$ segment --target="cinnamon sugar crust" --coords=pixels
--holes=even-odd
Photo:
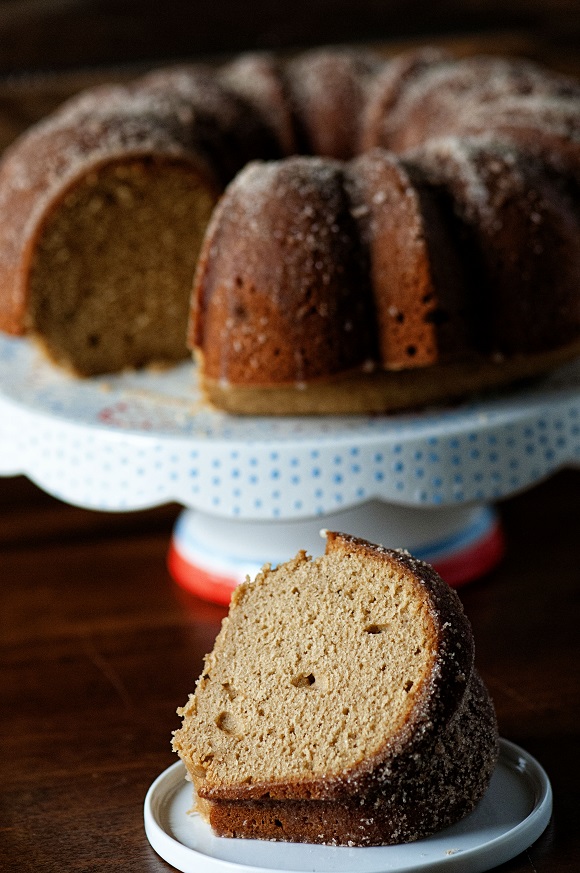
[[[369,281],[364,266],[364,257],[343,179],[345,170],[343,163],[327,159],[295,157],[281,162],[251,163],[239,174],[223,196],[208,227],[198,265],[194,291],[194,313],[189,336],[190,345],[204,349],[204,371],[214,379],[258,385],[266,378],[276,383],[313,380],[364,365],[368,359],[376,358],[376,338],[373,321],[369,316],[373,306]]]

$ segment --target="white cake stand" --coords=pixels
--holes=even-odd
[[[317,555],[323,550],[320,528],[341,529],[389,546],[405,547],[434,564],[451,584],[460,584],[490,569],[502,554],[502,537],[492,502],[527,488],[562,467],[580,461],[580,361],[522,389],[451,407],[393,416],[258,418],[234,417],[208,409],[201,403],[191,363],[162,372],[140,372],[80,381],[69,377],[45,362],[27,340],[0,337],[0,475],[25,474],[47,492],[71,504],[103,511],[136,510],[176,500],[186,508],[177,523],[169,553],[169,566],[177,581],[210,599],[226,603],[235,584],[266,562],[285,560],[302,547]]]

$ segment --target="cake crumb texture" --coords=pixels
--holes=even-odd
[[[404,842],[434,831],[468,814],[485,791],[497,754],[497,733],[493,708],[473,664],[473,636],[456,594],[426,565],[407,554],[377,547],[352,537],[329,532],[326,555],[312,561],[304,552],[274,570],[266,566],[253,582],[242,583],[233,594],[232,605],[194,692],[180,711],[184,724],[174,735],[173,746],[183,760],[195,786],[199,810],[220,835],[359,845]]]

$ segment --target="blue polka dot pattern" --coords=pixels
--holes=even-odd
[[[385,417],[235,418],[205,408],[196,391],[189,363],[162,373],[138,373],[81,381],[68,377],[42,361],[27,340],[0,337],[0,475],[27,474],[49,492],[71,503],[102,510],[137,509],[173,500],[209,513],[250,519],[303,518],[331,513],[375,498],[410,506],[450,506],[469,501],[495,500],[530,486],[562,466],[580,463],[580,363],[570,365],[533,386],[448,409]]]

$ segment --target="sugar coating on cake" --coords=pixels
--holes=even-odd
[[[472,285],[472,321],[474,325],[474,344],[487,354],[507,358],[522,354],[530,354],[573,341],[580,331],[580,296],[575,292],[580,282],[580,251],[574,241],[580,238],[579,214],[574,204],[574,188],[569,176],[554,175],[533,155],[525,155],[511,142],[498,142],[488,134],[475,137],[449,137],[432,141],[408,154],[408,160],[418,166],[432,185],[446,191],[461,222],[463,248],[473,258]],[[544,305],[548,286],[552,302],[550,308]]]
[[[474,651],[471,630],[456,594],[428,567],[405,553],[384,549],[345,535],[328,533],[326,555],[313,561],[303,553],[275,570],[266,567],[254,582],[246,582],[234,592],[230,610],[195,691],[182,711],[183,723],[172,744],[184,762],[196,789],[198,808],[220,835],[364,845],[410,841],[437,830],[469,814],[486,789],[497,756],[497,734],[493,707],[473,665]]]
[[[380,367],[390,370],[403,370],[425,366],[468,353],[470,342],[467,307],[464,294],[466,274],[455,244],[452,218],[442,196],[417,171],[393,154],[380,149],[373,149],[351,163],[348,169],[346,183],[351,203],[351,210],[357,221],[367,263],[366,268],[370,277],[378,338],[378,359]]]
[[[411,64],[412,74],[403,80],[403,85],[391,100],[389,112],[376,111],[370,102],[366,111],[376,119],[373,128],[366,131],[365,148],[379,145],[400,152],[442,135],[465,135],[493,131],[499,140],[511,131],[525,133],[525,120],[538,135],[557,133],[573,136],[578,131],[580,86],[577,81],[561,74],[553,73],[525,60],[480,56],[459,60],[434,57],[426,63],[419,53],[419,61]],[[521,146],[534,148],[530,127],[521,139]],[[384,99],[378,87],[372,98],[382,106]],[[496,128],[496,116],[501,120]]]
[[[251,164],[238,176],[214,214],[198,264],[198,286],[197,319],[191,324],[191,342],[206,349],[206,367],[217,378],[263,383],[266,368],[269,382],[301,382],[364,365],[375,353],[372,327],[369,323],[370,287],[362,263],[362,255],[342,180],[343,170],[341,163],[323,159],[295,157],[279,163]]]
[[[314,50],[303,54],[289,63],[287,77],[289,100],[297,120],[298,136],[303,142],[307,152],[329,158],[347,160],[357,154],[365,108],[377,73],[385,66],[381,57],[368,51],[342,50],[338,49],[331,53],[326,50]]]

